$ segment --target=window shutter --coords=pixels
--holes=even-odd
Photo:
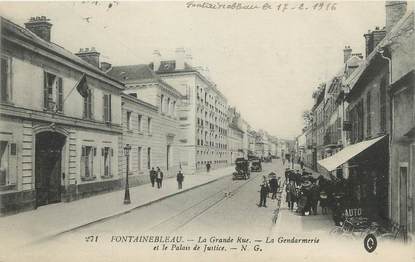
[[[114,152],[112,147],[110,150],[111,150],[111,156],[114,156]]]
[[[8,101],[9,99],[9,93],[8,89],[9,83],[8,85],[9,73],[9,69],[8,60],[4,58],[1,58],[1,98],[0,96],[1,101]]]
[[[48,85],[47,76],[47,72],[44,72],[44,86],[43,90],[44,102],[44,108],[48,109]]]
[[[17,148],[16,143],[10,143],[9,146],[9,153],[8,151],[9,157],[9,161],[8,180],[8,184],[16,184],[17,180]]]
[[[57,94],[57,109],[59,112],[63,112],[63,79],[59,77],[58,79]]]
[[[94,154],[95,157],[97,154],[97,148],[95,147],[93,148]]]
[[[101,156],[104,156],[105,152],[105,149],[103,148],[101,148]]]
[[[88,95],[88,109],[89,117],[92,118],[93,118],[93,109],[92,105],[93,101],[93,94],[92,90],[89,90]]]
[[[85,177],[85,159],[86,151],[85,146],[82,146],[80,162],[80,175],[81,177]]]
[[[105,95],[104,93],[103,100],[103,119],[105,123],[107,120],[108,107],[107,102],[108,102],[107,97],[106,93]]]
[[[110,123],[112,120],[112,105],[111,94],[108,95],[108,101],[109,99],[108,104],[108,119]]]
[[[87,98],[84,98],[83,96],[83,117],[86,118],[87,118],[88,115],[87,110]]]

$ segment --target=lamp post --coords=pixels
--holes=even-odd
[[[132,147],[128,144],[127,143],[124,147],[124,154],[126,157],[126,174],[125,189],[124,204],[129,204],[131,203],[130,199],[129,186],[128,174],[129,168],[129,155],[131,148]]]

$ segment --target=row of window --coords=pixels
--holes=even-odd
[[[210,164],[214,163],[215,164],[227,164],[228,162],[228,160],[215,160],[213,161],[197,161],[196,166],[196,168],[203,168],[206,166],[203,166],[209,163]]]
[[[80,164],[80,174],[82,180],[92,180],[96,178],[95,174],[99,172],[93,169],[96,167],[95,162],[100,160],[101,166],[101,177],[113,177],[112,170],[114,152],[111,147],[102,147],[100,153],[100,159],[98,159],[97,152],[97,147],[83,145],[81,151],[82,151],[81,155]]]
[[[63,78],[55,74],[45,71],[43,72],[43,107],[45,111],[50,111],[63,113],[65,100],[64,91]],[[11,84],[12,66],[12,61],[10,57],[1,56],[1,75],[0,98],[0,102],[12,102],[12,88]],[[83,118],[90,119],[94,118],[93,90],[89,88],[85,83],[84,85],[80,87],[78,91],[83,98]],[[103,121],[110,124],[112,120],[112,103],[110,94],[103,94],[103,106],[102,110],[103,114]]]
[[[136,165],[138,173],[139,172],[143,170],[143,152],[144,148],[140,146],[135,147],[137,148],[132,148],[130,153],[127,157],[129,163],[128,167],[128,171],[130,174],[133,170],[132,169],[134,163],[135,165],[134,161],[136,161]],[[152,156],[152,151],[151,147],[147,147],[146,151],[145,152],[147,156],[146,160],[147,160],[146,164],[147,170],[151,169],[152,159],[151,154]]]
[[[133,130],[134,128],[132,122],[133,115],[132,111],[127,111],[126,114],[126,126],[128,130]],[[137,114],[136,120],[137,118],[137,123],[136,130],[141,133],[142,132],[144,131],[143,122],[143,115],[139,114]],[[151,134],[152,130],[152,119],[151,117],[147,117],[147,133],[150,134]]]
[[[176,101],[172,100],[168,97],[166,97],[162,94],[160,97],[160,112],[163,113],[168,114],[166,115],[176,116]]]

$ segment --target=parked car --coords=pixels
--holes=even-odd
[[[241,158],[237,158],[235,161],[235,171],[233,174],[233,180],[240,179],[245,179],[245,180],[250,178],[249,162],[247,159]]]

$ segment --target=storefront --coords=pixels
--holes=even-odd
[[[344,207],[346,215],[352,216],[361,215],[380,222],[387,221],[388,215],[388,162],[389,157],[388,144],[388,136],[382,136],[377,138],[360,142],[349,146],[328,158],[319,161],[318,163],[334,175],[336,175],[337,179],[344,180],[341,187],[336,191],[343,191],[344,197]],[[349,171],[349,175],[347,179],[343,178],[341,173],[342,169],[338,167],[346,163],[348,164]]]

